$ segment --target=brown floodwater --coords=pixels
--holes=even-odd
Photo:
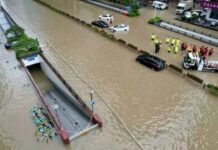
[[[179,149],[214,150],[218,145],[217,139],[218,137],[217,125],[218,109],[218,99],[191,81],[183,78],[171,71],[167,70],[160,72],[156,72],[145,67],[135,62],[136,54],[117,44],[99,35],[87,28],[67,18],[52,11],[40,4],[33,1],[23,0],[9,0],[3,1],[3,5],[19,25],[25,28],[27,33],[34,37],[37,37],[42,45],[45,55],[70,84],[81,96],[88,103],[89,96],[88,92],[92,89],[96,91],[94,97],[96,101],[95,110],[102,117],[104,124],[103,129],[97,129],[82,137],[74,141],[68,146],[63,145],[58,137],[48,144],[46,143],[37,142],[34,133],[35,127],[31,120],[29,110],[40,101],[23,70],[16,67],[18,64],[12,52],[5,51],[2,45],[0,55],[1,59],[0,70],[0,93],[2,98],[0,101],[0,146],[1,150],[14,149],[125,149],[140,149],[136,142],[133,140],[124,127],[106,104],[109,104],[120,117],[132,133],[145,149]],[[146,24],[146,20],[152,15],[153,11],[150,7],[140,9],[142,16],[135,18],[130,18],[80,1],[60,0],[44,0],[50,4],[88,22],[97,19],[98,15],[109,12],[115,16],[115,23],[126,23],[130,25],[130,31],[125,34],[114,35],[136,45],[142,49],[153,52],[154,48],[149,38],[151,33],[154,32],[163,40],[167,35],[179,37],[183,40],[200,45],[204,43]],[[163,49],[167,46],[164,45],[159,55],[169,62],[180,66],[182,58],[180,54],[169,54]],[[205,82],[216,83],[218,82],[217,74],[197,72],[191,71],[203,78]],[[173,10],[169,9],[169,12],[157,12],[166,17],[163,13],[171,14]],[[216,52],[212,59],[216,59],[218,55]],[[38,74],[38,81],[41,77],[40,72]]]

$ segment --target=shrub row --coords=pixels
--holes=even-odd
[[[26,56],[27,55],[34,53],[39,51],[39,43],[37,39],[33,39],[29,37],[24,33],[24,29],[20,27],[17,25],[12,25],[5,33],[5,34],[7,38],[7,42],[8,44],[12,50],[15,50],[16,56],[19,59]]]

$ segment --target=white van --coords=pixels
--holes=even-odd
[[[153,1],[152,6],[153,8],[162,9],[162,10],[168,8],[168,5],[166,3],[159,1]]]

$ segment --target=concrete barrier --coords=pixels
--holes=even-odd
[[[127,46],[128,48],[136,52],[138,51],[138,47],[132,44],[128,43]]]
[[[80,20],[80,23],[84,25],[86,24],[86,22],[82,20]]]
[[[183,72],[184,71],[180,68],[172,64],[169,64],[168,67],[169,68],[177,72],[182,74]]]
[[[146,51],[141,49],[140,51],[139,49],[139,53],[147,55],[150,55],[150,53]]]
[[[126,41],[125,41],[121,39],[117,39],[117,41],[118,43],[123,45],[126,46]]]
[[[75,21],[80,22],[80,19],[75,17]]]
[[[128,11],[113,7],[113,6],[106,5],[92,0],[82,0],[84,1],[97,6],[111,10],[115,11],[116,12],[121,13],[123,15],[127,16],[129,12]]]
[[[203,79],[200,78],[192,74],[188,73],[187,72],[186,76],[197,82],[201,84],[203,84]]]
[[[88,23],[85,24],[89,27],[92,27],[92,25]]]

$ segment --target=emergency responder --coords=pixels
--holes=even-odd
[[[179,49],[178,45],[177,47],[176,45],[174,49],[175,54],[177,54]]]
[[[172,46],[170,44],[168,47],[168,51],[167,49],[168,53],[170,53],[172,49]]]
[[[192,52],[192,45],[188,45],[187,50],[189,51],[187,52]]]
[[[159,38],[157,36],[154,40],[154,44],[160,43],[159,42]]]
[[[168,36],[165,40],[165,41],[168,45],[170,42],[170,37]]]
[[[176,45],[175,44],[175,38],[172,38],[171,43],[172,46]]]
[[[208,55],[211,56],[212,55],[214,51],[212,47],[209,51]]]
[[[178,37],[176,40],[176,46],[180,46],[180,39]]]
[[[155,33],[152,33],[151,36],[151,40],[155,40],[156,38],[156,37]]]

